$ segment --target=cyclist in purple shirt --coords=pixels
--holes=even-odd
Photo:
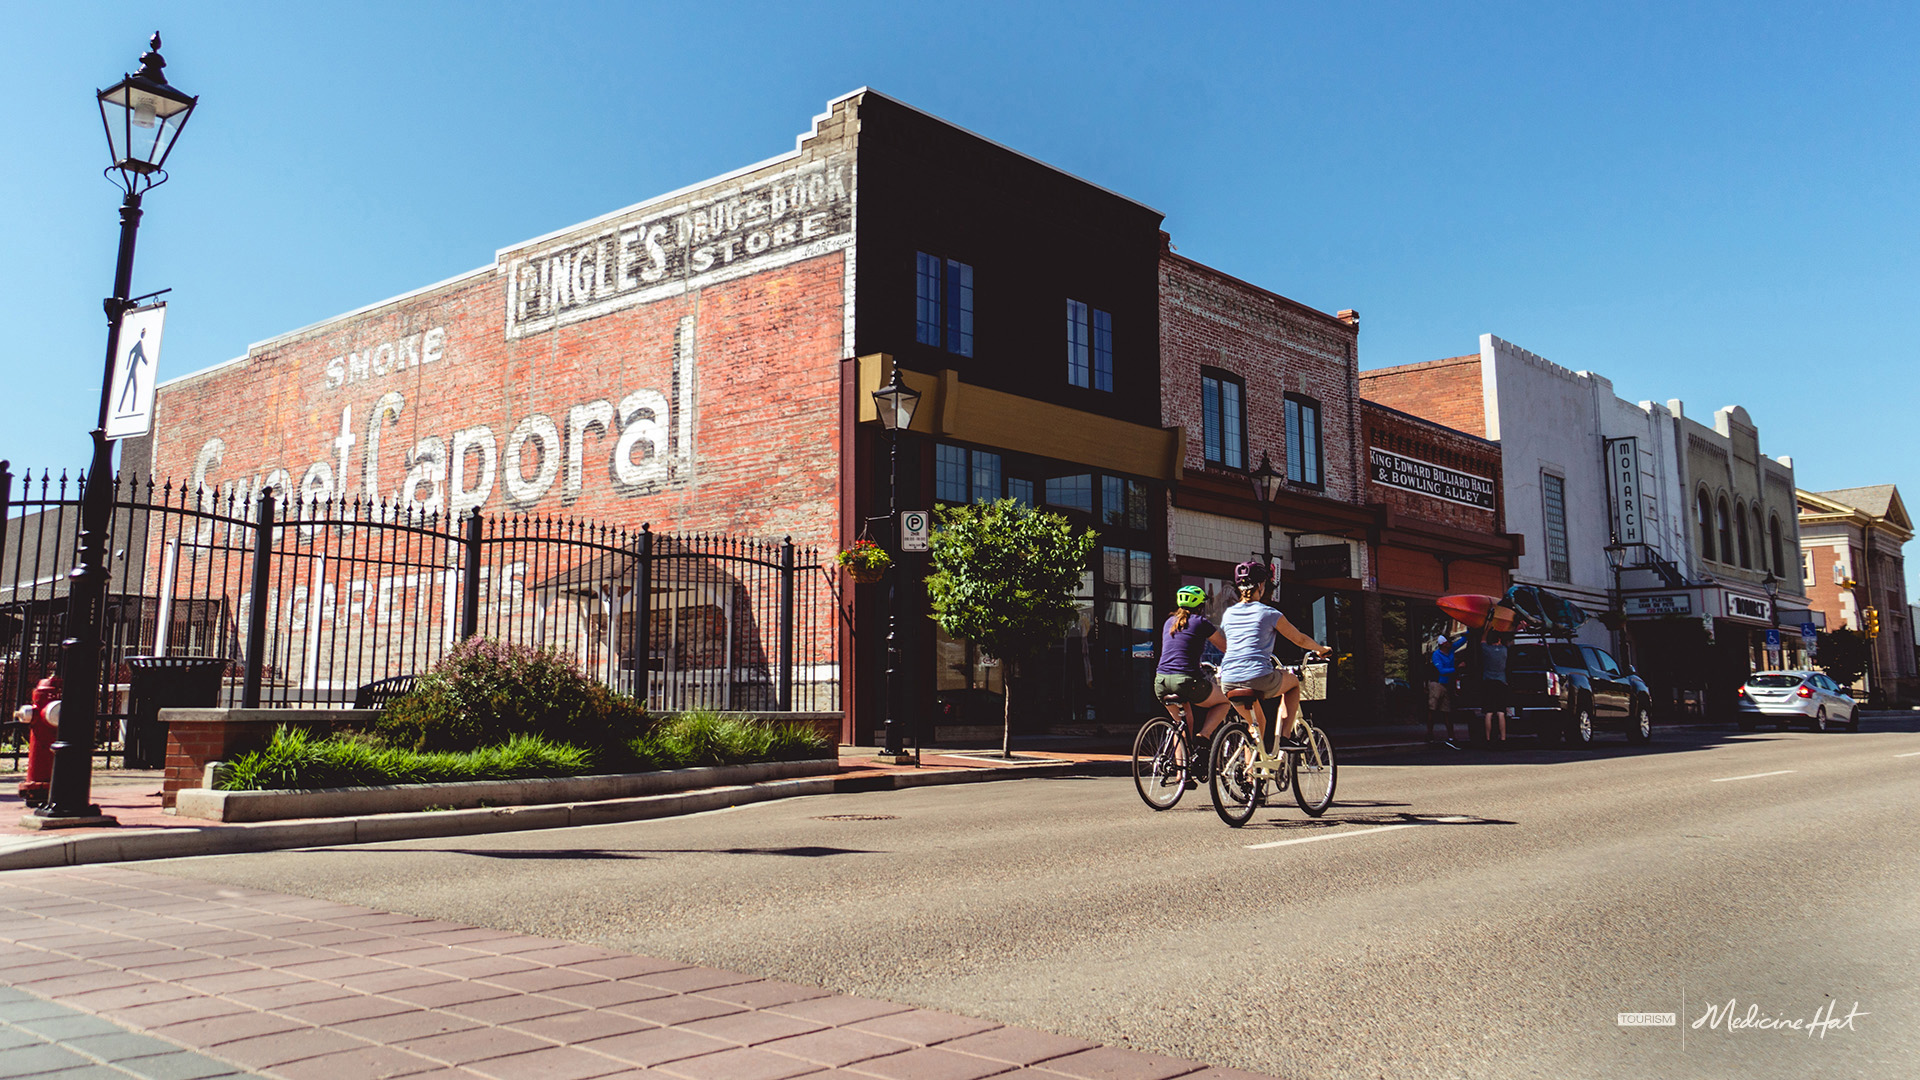
[[[1205,760],[1198,748],[1227,713],[1225,695],[1201,666],[1201,654],[1209,642],[1224,653],[1227,641],[1221,631],[1199,611],[1207,599],[1205,591],[1199,587],[1188,585],[1176,591],[1177,610],[1163,623],[1160,660],[1155,673],[1155,694],[1159,697],[1179,697],[1186,705],[1188,732],[1196,743],[1195,760]],[[1207,710],[1204,724],[1196,725],[1193,714],[1196,708]]]

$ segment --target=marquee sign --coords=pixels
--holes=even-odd
[[[1369,447],[1372,480],[1376,483],[1492,512],[1496,508],[1496,494],[1493,479],[1463,472],[1398,454],[1376,447]]]
[[[1624,612],[1630,617],[1646,617],[1666,615],[1689,615],[1693,613],[1691,595],[1686,593],[1671,593],[1673,594],[1631,595],[1623,598]]]

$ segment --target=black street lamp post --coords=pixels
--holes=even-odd
[[[1249,474],[1260,507],[1263,530],[1263,557],[1270,568],[1272,563],[1270,508],[1278,493],[1282,477],[1272,466],[1268,455],[1264,450],[1260,465]]]
[[[888,585],[885,683],[883,693],[884,755],[897,759],[903,754],[903,727],[897,721],[894,697],[899,656],[897,633],[899,599],[898,570],[905,553],[901,550],[897,497],[899,432],[910,427],[921,393],[903,384],[899,368],[895,365],[888,383],[872,392],[878,415],[889,436],[889,472],[888,529],[895,566]]]
[[[1768,650],[1768,666],[1778,669],[1784,666],[1783,661],[1784,646],[1780,634],[1781,625],[1777,600],[1780,584],[1780,580],[1773,571],[1769,570],[1761,583],[1769,598],[1771,629]]]
[[[155,33],[137,71],[97,95],[113,161],[104,172],[125,191],[113,294],[104,301],[108,338],[93,449],[81,510],[78,564],[69,574],[69,636],[62,643],[63,696],[47,804],[34,813],[51,824],[100,820],[99,807],[90,803],[90,774],[102,661],[99,612],[107,578],[106,549],[113,504],[113,445],[105,431],[111,404],[111,385],[122,315],[134,305],[129,299],[133,261],[143,193],[168,178],[163,165],[198,101],[171,86],[164,76],[160,35]]]

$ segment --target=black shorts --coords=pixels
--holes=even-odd
[[[1481,681],[1480,692],[1480,710],[1485,713],[1504,712],[1509,708],[1509,687],[1507,682],[1487,679]]]

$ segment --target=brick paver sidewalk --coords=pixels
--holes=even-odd
[[[782,1080],[789,1077],[967,1080],[979,1077],[1230,1080],[1254,1075],[913,1007],[670,961],[312,899],[101,866],[6,873],[0,880],[0,982],[34,996],[0,1000],[0,1077],[194,1077],[257,1074],[293,1080],[353,1080],[388,1077],[584,1080],[599,1078],[699,1080]],[[37,1064],[68,1043],[97,1063]],[[90,1015],[60,1015],[61,1005]]]

